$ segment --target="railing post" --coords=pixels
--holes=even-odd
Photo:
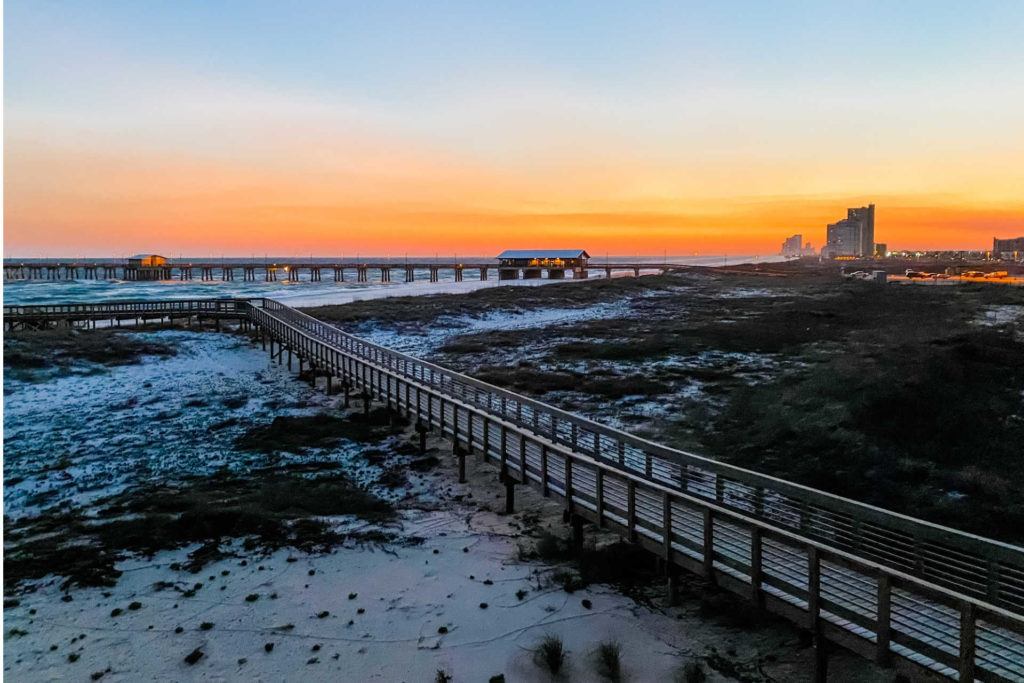
[[[1000,581],[1001,581],[999,564],[997,560],[992,559],[988,561],[987,581],[986,590],[987,601],[994,605],[998,604],[1000,597]]]
[[[703,513],[703,546],[702,550],[703,556],[703,569],[705,577],[708,581],[714,583],[714,538],[713,534],[714,524],[714,518],[711,508],[704,508]]]
[[[813,677],[816,683],[825,683],[827,679],[828,657],[828,645],[823,635],[821,627],[820,610],[821,584],[820,578],[821,566],[819,551],[815,546],[808,546],[808,625],[813,635],[814,654],[815,656]]]
[[[817,547],[811,546],[808,549],[808,617],[807,627],[813,631],[817,631],[820,607],[820,559]]]
[[[628,539],[631,543],[635,543],[637,539],[636,518],[636,493],[635,482],[631,479],[627,479],[627,519]]]
[[[755,526],[751,528],[751,598],[758,608],[764,608],[763,573],[763,533],[761,527]]]
[[[604,519],[604,469],[599,466],[596,472],[595,501],[598,528],[604,528],[605,524]]]
[[[880,666],[886,667],[890,665],[891,656],[890,652],[891,634],[891,578],[888,574],[880,573],[878,577],[877,586],[876,642],[876,654],[875,661]]]
[[[663,551],[666,562],[672,562],[672,552],[673,554],[672,543],[673,530],[672,525],[672,517],[671,498],[669,492],[663,494],[662,526],[663,546]]]
[[[959,681],[975,681],[976,629],[976,609],[974,603],[964,601],[960,606],[959,670]]]
[[[519,451],[520,461],[520,473],[521,479],[524,483],[528,483],[526,449],[526,436],[520,433],[519,437],[520,439],[520,447]]]
[[[544,497],[549,497],[548,478],[548,455],[546,445],[542,443],[540,445],[541,452],[540,461],[541,475],[542,493]]]
[[[573,491],[572,477],[573,467],[572,459],[567,456],[563,456],[564,460],[564,478],[563,487],[565,495],[566,506],[570,513],[574,512]]]

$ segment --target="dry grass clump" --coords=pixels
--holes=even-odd
[[[557,635],[549,634],[544,637],[539,644],[535,652],[538,664],[549,671],[553,675],[557,676],[561,671],[565,662],[566,653],[563,642]]]
[[[600,643],[595,651],[595,655],[597,666],[597,672],[603,678],[609,681],[616,683],[621,680],[622,676],[621,669],[621,647],[617,642],[611,641],[605,641]]]

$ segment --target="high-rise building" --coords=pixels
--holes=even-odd
[[[865,207],[849,208],[847,218],[828,225],[827,229],[826,244],[822,249],[822,256],[831,258],[842,257],[871,257],[874,253],[874,203]]]
[[[785,257],[798,257],[802,255],[802,247],[803,239],[801,234],[796,234],[786,239],[782,244],[781,255]]]
[[[858,256],[872,256],[874,253],[874,221],[875,207],[873,203],[865,207],[852,208],[848,209],[848,219],[859,221],[861,225],[859,252]]]
[[[823,249],[823,255],[829,258],[844,257],[856,257],[860,256],[862,226],[860,222],[849,218],[845,218],[827,226],[826,245]]]
[[[993,253],[997,256],[1006,253],[1011,254],[1020,253],[1024,253],[1024,237],[1004,239],[993,238]]]

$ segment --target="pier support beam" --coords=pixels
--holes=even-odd
[[[421,422],[417,422],[415,429],[418,435],[418,442],[419,454],[422,455],[426,453],[426,441],[427,427]]]
[[[672,562],[666,562],[667,584],[667,593],[666,598],[667,606],[671,607],[680,605],[680,597],[679,584],[680,568]]]
[[[515,487],[516,481],[510,476],[506,470],[502,472],[499,478],[505,487],[505,514],[508,515],[514,514],[515,510]]]
[[[583,549],[584,541],[584,529],[583,531],[584,520],[582,516],[574,514],[570,514],[570,522],[572,534],[572,546],[574,550],[578,552]]]
[[[456,446],[456,450],[455,454],[458,460],[458,467],[459,483],[467,483],[466,472],[466,453],[463,449]]]

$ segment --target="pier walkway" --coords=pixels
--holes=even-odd
[[[168,262],[161,265],[144,267],[130,264],[126,261],[24,261],[4,260],[4,280],[48,280],[101,279],[138,280],[267,281],[301,281],[306,273],[308,281],[319,282],[323,280],[389,283],[400,277],[406,283],[424,279],[438,283],[443,272],[451,272],[455,282],[463,281],[466,272],[476,272],[480,280],[487,280],[494,272],[501,280],[541,278],[543,272],[551,279],[562,279],[568,271],[575,278],[586,278],[590,271],[604,272],[608,278],[615,272],[630,272],[637,276],[643,270],[671,270],[691,267],[682,264],[625,262],[591,263],[583,269],[542,265],[526,267],[500,266],[496,261],[448,262],[371,261],[367,262],[297,261],[272,263],[259,261],[247,262]]]
[[[62,312],[58,307],[4,307],[5,328],[24,326],[25,316],[92,316],[89,320],[166,315],[233,319],[258,337],[274,358],[303,366],[325,379],[327,390],[379,401],[414,422],[421,434],[430,429],[451,439],[462,477],[470,454],[497,465],[508,511],[514,509],[516,485],[530,485],[564,505],[578,541],[587,522],[613,530],[661,558],[672,592],[680,569],[691,570],[812,632],[818,655],[816,677],[823,681],[827,667],[827,642],[835,642],[881,664],[913,673],[923,669],[963,681],[1024,681],[1024,548],[947,528],[647,441],[532,399],[356,337],[271,299],[145,303],[146,309],[117,304],[74,305]]]

